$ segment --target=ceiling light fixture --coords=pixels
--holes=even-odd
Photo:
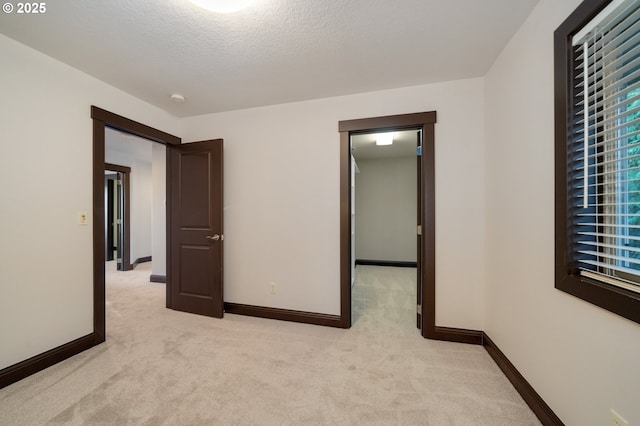
[[[176,93],[175,93],[170,96],[171,100],[172,100],[177,103],[182,103],[185,101],[185,97],[183,95]]]
[[[376,135],[376,145],[381,146],[387,145],[391,145],[393,142],[393,133],[389,132],[390,133],[380,133]]]
[[[245,8],[251,4],[254,0],[188,0],[192,3],[200,7],[213,12],[220,13],[232,13],[237,12]]]

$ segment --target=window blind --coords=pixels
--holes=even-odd
[[[572,262],[570,267],[589,278],[600,277],[606,282],[640,292],[640,2],[627,0],[615,0],[573,38],[573,90],[567,142],[569,195],[569,237]]]

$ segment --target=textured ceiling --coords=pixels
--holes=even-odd
[[[105,152],[108,159],[111,154],[117,158],[123,156],[124,158],[133,159],[149,163],[153,162],[153,157],[152,148],[154,144],[150,140],[139,137],[128,133],[106,127],[105,130]]]
[[[47,13],[35,15],[0,14],[0,32],[178,116],[185,116],[459,79],[483,76],[501,50],[538,1],[533,0],[256,0],[248,9],[231,15],[220,15],[202,10],[185,0],[132,1],[128,0],[55,0],[47,2]],[[186,102],[177,105],[168,98],[175,92],[185,95]]]

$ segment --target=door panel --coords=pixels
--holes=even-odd
[[[197,152],[193,153],[182,153],[180,157],[180,163],[181,173],[179,183],[180,187],[179,189],[180,193],[179,204],[182,229],[189,229],[193,230],[202,229],[211,229],[213,225],[209,207],[211,200],[211,190],[210,175],[212,171],[210,167],[210,154],[207,152]]]
[[[210,270],[202,270],[201,266],[208,266],[215,263],[214,255],[212,247],[206,247],[190,245],[183,245],[180,249],[180,257],[182,264],[179,284],[179,290],[181,294],[195,297],[208,298],[213,297],[212,288],[209,282],[209,277],[213,276],[214,271]]]
[[[416,324],[418,329],[422,329],[422,247],[422,232],[417,234],[417,253],[416,257],[417,289],[417,311]],[[422,222],[423,213],[422,208],[423,204],[422,179],[422,158],[421,154],[422,140],[422,131],[417,131],[417,149],[421,153],[417,157],[417,223],[421,229],[424,225],[420,222]]]
[[[167,306],[175,310],[216,317],[223,317],[223,148],[223,141],[219,139],[175,146],[169,148],[169,172],[170,186],[169,227],[170,234],[169,255],[170,263]]]

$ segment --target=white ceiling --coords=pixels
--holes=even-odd
[[[38,15],[0,14],[0,32],[178,116],[186,116],[459,79],[483,76],[512,35],[539,0],[257,0],[246,10],[230,15],[220,15],[201,10],[186,0],[53,0],[46,2],[46,13]],[[183,104],[173,103],[168,96],[178,92],[187,98]]]
[[[151,163],[153,162],[152,151],[153,142],[140,137],[107,127],[105,130],[105,152],[107,157],[123,158]]]

